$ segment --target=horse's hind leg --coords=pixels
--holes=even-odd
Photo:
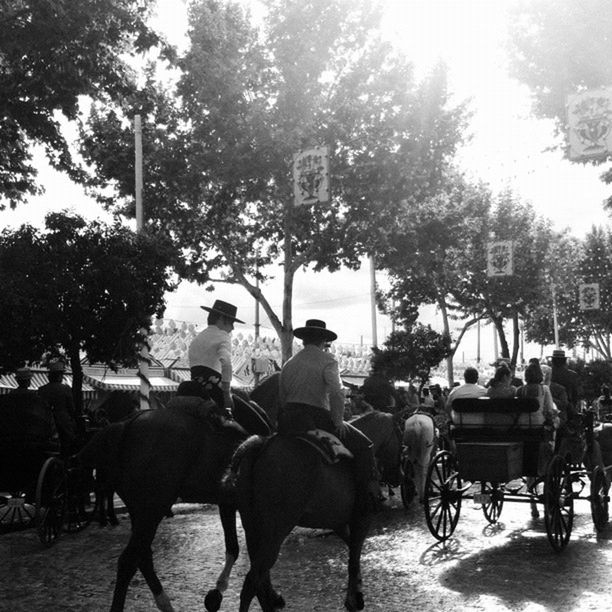
[[[129,542],[119,557],[116,582],[111,607],[111,612],[123,612],[128,588],[137,569],[139,568],[153,594],[158,608],[164,612],[173,612],[173,609],[154,570],[152,559],[151,544],[154,538],[161,517],[147,520],[138,520],[132,519],[132,532]]]
[[[345,608],[351,612],[364,609],[364,601],[362,589],[362,582],[360,566],[360,561],[363,545],[369,528],[370,518],[366,516],[354,518],[351,523],[350,530],[349,556],[348,569],[348,584],[347,593],[345,601]]]
[[[244,528],[247,539],[247,544],[251,561],[251,566],[245,578],[241,592],[239,612],[248,612],[253,597],[257,597],[263,612],[275,612],[285,607],[285,602],[282,596],[275,591],[271,583],[270,570],[276,562],[282,543],[291,530],[286,530],[280,533],[275,529],[266,529],[264,525],[260,525],[260,529],[255,528],[251,529]]]
[[[238,557],[239,549],[236,526],[236,507],[222,504],[219,507],[219,513],[224,533],[225,551],[225,564],[216,582],[216,588],[209,591],[205,598],[205,606],[207,611],[212,612],[217,612],[220,608],[223,597],[223,593],[227,590],[232,569]]]

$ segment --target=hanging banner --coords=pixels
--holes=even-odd
[[[308,205],[328,202],[330,198],[329,179],[329,158],[328,147],[316,147],[299,152],[294,155],[293,169],[294,191],[294,200],[295,206]]]
[[[612,88],[602,88],[569,96],[567,100],[569,156],[571,160],[580,161],[612,154]]]
[[[596,310],[600,309],[600,292],[598,283],[579,284],[579,302],[580,310]]]
[[[487,255],[487,276],[492,277],[509,276],[513,275],[513,246],[512,241],[499,241],[489,243]]]

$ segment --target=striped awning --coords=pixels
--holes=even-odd
[[[0,394],[7,394],[18,387],[14,374],[8,373],[0,376]],[[36,390],[49,382],[47,370],[32,370],[32,377],[30,385],[30,390]],[[93,399],[96,394],[96,390],[84,381],[82,385],[83,399]],[[62,382],[72,388],[73,379],[71,374],[64,374]]]
[[[123,375],[112,372],[110,373],[95,374],[89,373],[84,375],[85,380],[95,388],[107,391],[121,390],[122,391],[139,391],[141,386],[141,379],[136,375]],[[179,383],[171,379],[164,376],[148,376],[152,391],[161,392],[175,392]]]

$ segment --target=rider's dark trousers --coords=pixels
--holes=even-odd
[[[379,481],[375,463],[372,442],[366,435],[349,423],[345,422],[345,435],[342,443],[354,454],[353,468],[357,490],[358,505],[364,507],[368,505],[369,487],[370,483]],[[336,431],[329,412],[325,409],[305,404],[295,403],[287,403],[280,411],[278,419],[278,433],[288,435],[293,435],[319,428],[336,435]]]
[[[225,414],[224,397],[221,382],[222,377],[220,373],[212,369],[205,366],[194,366],[190,368],[191,376],[191,380],[199,382],[209,397],[215,402],[216,406],[214,412],[222,416]]]

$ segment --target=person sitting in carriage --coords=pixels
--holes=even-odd
[[[68,456],[76,451],[77,431],[76,413],[71,388],[62,382],[65,370],[65,366],[63,361],[58,360],[50,363],[48,376],[49,382],[38,389],[38,393],[48,404],[52,411],[58,434],[62,455]]]
[[[285,363],[281,371],[279,384],[280,408],[278,423],[278,433],[286,435],[300,434],[319,428],[336,435],[354,455],[353,465],[356,484],[356,511],[364,513],[376,509],[380,491],[371,440],[356,428],[343,420],[344,408],[344,395],[337,362],[334,356],[325,350],[326,344],[337,339],[337,334],[327,328],[324,321],[310,318],[305,325],[294,330],[294,336],[303,341],[303,348]]]
[[[189,346],[188,355],[192,380],[200,383],[210,398],[215,402],[217,415],[223,419],[232,419],[232,412],[234,405],[230,387],[232,379],[231,334],[235,323],[245,323],[236,317],[237,307],[227,302],[220,300],[216,300],[212,307],[200,306],[209,313],[207,321],[208,326],[200,333],[196,337]]]

